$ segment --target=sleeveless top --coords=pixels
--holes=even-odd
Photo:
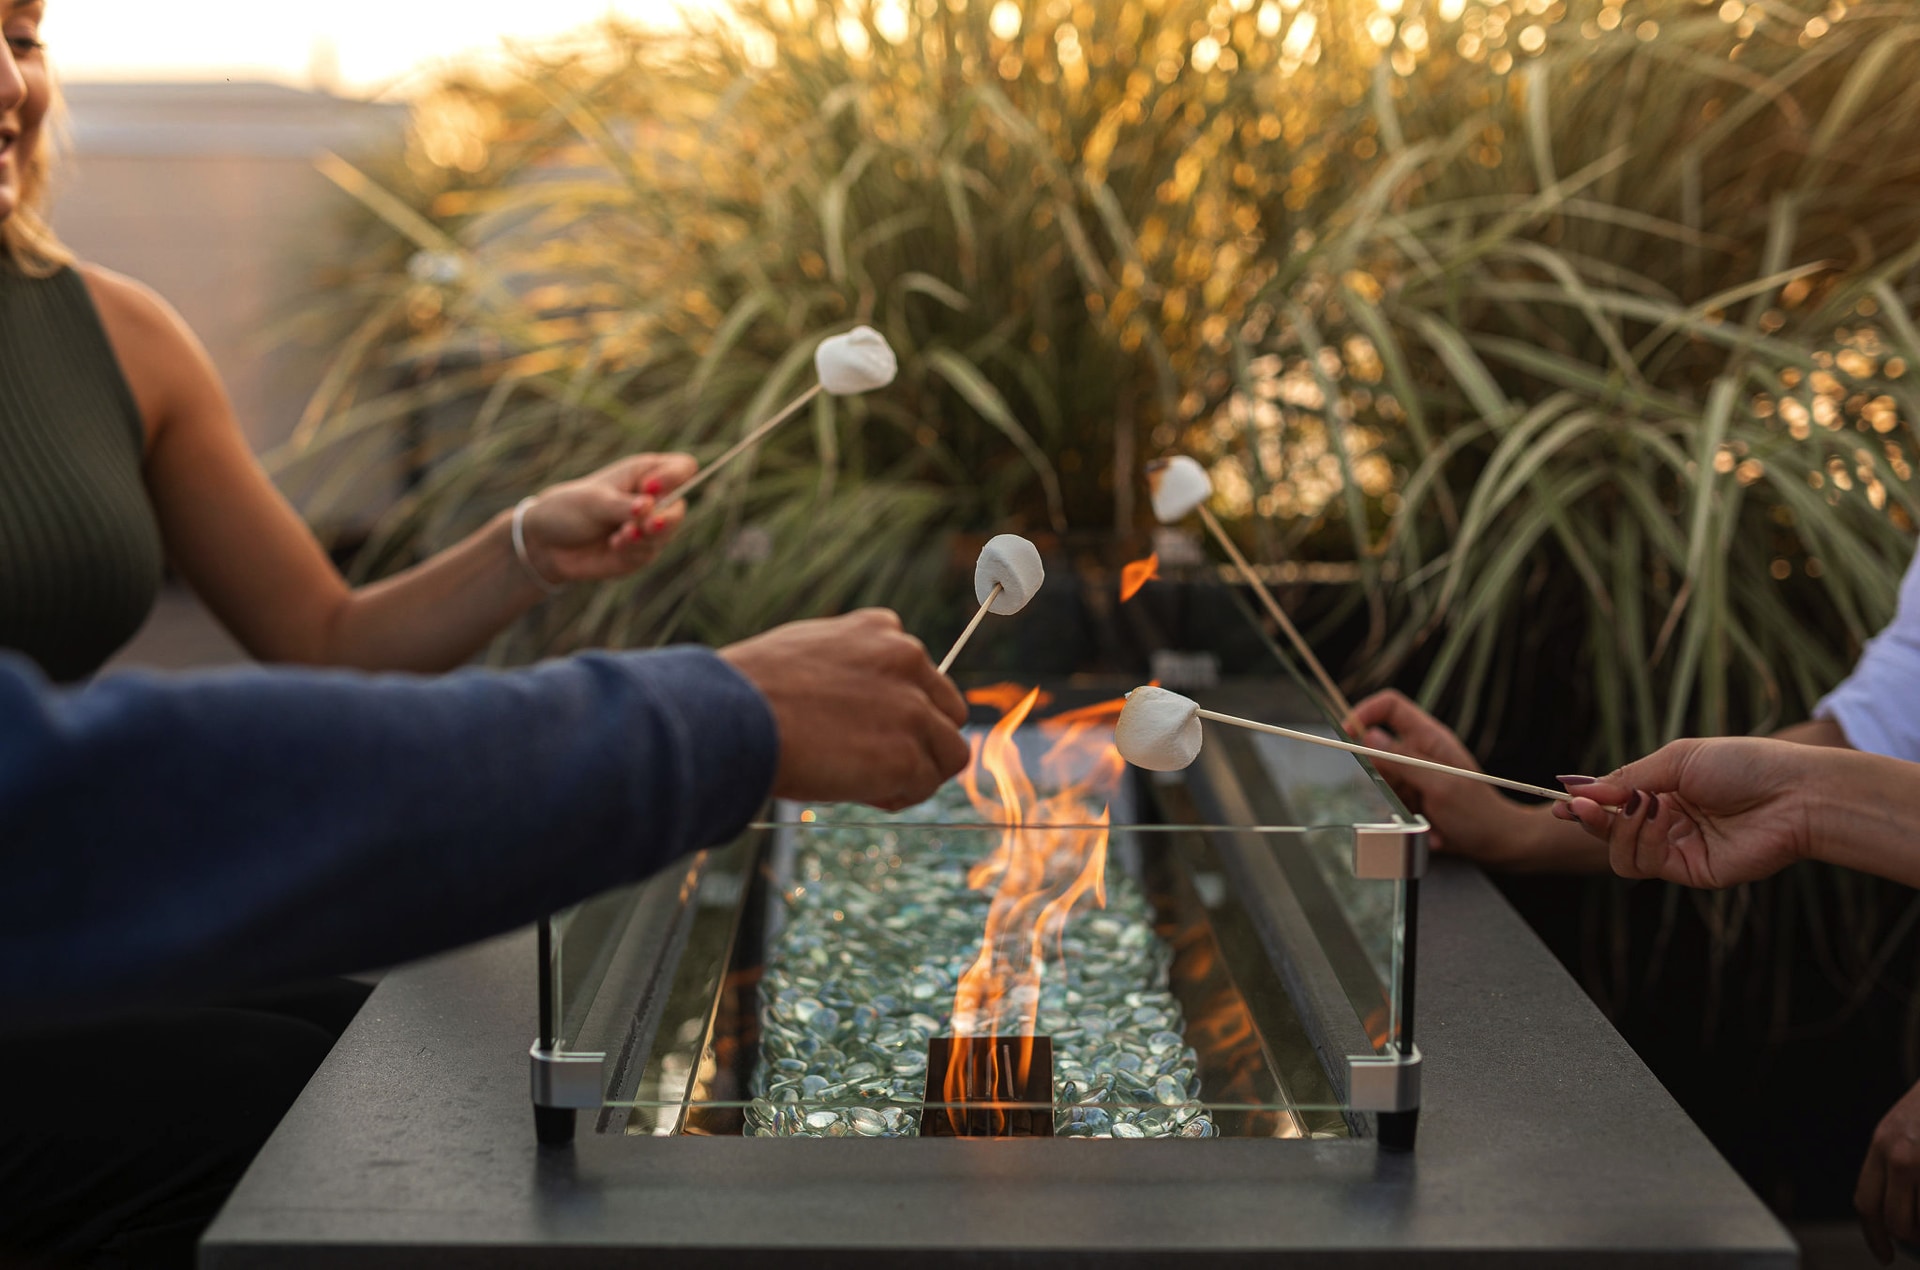
[[[92,674],[140,628],[158,599],[164,556],[160,532],[142,476],[145,442],[140,413],[81,276],[69,267],[48,278],[31,278],[0,258],[0,649],[25,653],[55,681],[72,681]]]

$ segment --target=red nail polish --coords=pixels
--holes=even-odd
[[[658,516],[653,518],[649,524],[648,529],[648,534],[656,534],[664,530],[667,524],[667,519],[663,516]]]
[[[1636,815],[1644,797],[1639,790],[1634,790],[1623,809],[1625,815],[1631,816]]]
[[[661,491],[662,485],[660,478],[656,477],[650,477],[643,483],[643,492],[648,495],[656,495]]]
[[[1648,796],[1648,820],[1656,818],[1660,813],[1660,803],[1658,793],[1650,793]]]
[[[642,534],[639,524],[629,524],[622,532],[623,539],[629,543],[638,541]]]

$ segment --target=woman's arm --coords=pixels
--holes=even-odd
[[[1606,873],[1610,865],[1605,845],[1551,813],[1549,806],[1524,805],[1484,785],[1420,769],[1380,763],[1380,772],[1411,810],[1424,815],[1433,825],[1433,848],[1464,856],[1490,867],[1519,872]],[[1345,725],[1349,732],[1373,747],[1480,771],[1475,757],[1451,730],[1401,693],[1387,689],[1359,703]],[[1781,730],[1776,737],[1799,745],[1851,748],[1841,725],[1830,719],[1814,719]]]
[[[1701,888],[1721,888],[1766,877],[1799,860],[1816,859],[1920,888],[1920,847],[1914,832],[1920,824],[1920,765],[1845,749],[1754,738],[1681,740],[1600,780],[1568,781],[1574,802],[1554,807],[1555,815],[1577,819],[1589,834],[1606,843],[1613,869],[1626,878],[1655,877]]]
[[[1378,769],[1411,811],[1425,816],[1433,827],[1429,842],[1435,849],[1466,857],[1489,867],[1518,872],[1606,873],[1607,852],[1576,827],[1551,818],[1544,806],[1522,804],[1481,783],[1382,761]],[[1397,690],[1384,690],[1360,702],[1344,724],[1349,733],[1372,747],[1478,771],[1481,764],[1449,728]]]
[[[347,586],[305,525],[261,469],[241,433],[223,386],[204,349],[176,313],[147,288],[104,270],[88,266],[83,274],[147,427],[146,479],[170,558],[204,601],[250,653],[264,661],[423,671],[445,670],[465,661],[508,623],[541,600],[545,593],[513,555],[506,512],[467,539],[413,569],[357,591]],[[684,482],[695,468],[686,456],[636,456],[583,480],[546,490],[525,518],[527,545],[535,566],[550,582],[581,581],[621,576],[647,564],[684,514],[684,503],[655,516],[654,496]]]

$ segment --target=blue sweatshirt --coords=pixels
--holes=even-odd
[[[78,690],[55,690],[24,658],[0,654],[0,1030],[393,963],[504,931],[740,833],[769,795],[779,744],[769,705],[748,681],[710,651],[687,648],[647,654],[591,654],[510,674],[470,671],[437,678],[258,669],[174,678],[116,674]]]

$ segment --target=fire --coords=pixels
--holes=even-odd
[[[1119,597],[1121,604],[1129,601],[1143,588],[1146,583],[1159,577],[1157,551],[1143,559],[1125,564],[1122,569]]]
[[[1004,682],[970,689],[965,694],[965,699],[971,704],[985,706],[999,710],[1004,714],[1013,709],[1031,694],[1036,696],[1035,706],[1044,706],[1052,701],[1051,695],[1039,689],[1029,689],[1014,683]]]
[[[996,849],[969,871],[969,886],[993,892],[979,955],[957,985],[952,1014],[954,1035],[1014,1039],[1015,1071],[991,1070],[989,1090],[966,1089],[963,1065],[950,1065],[942,1092],[957,1133],[964,1101],[1002,1100],[1031,1079],[1039,999],[1049,960],[1060,961],[1065,927],[1074,910],[1089,898],[1103,908],[1110,811],[1102,795],[1116,786],[1125,766],[1112,742],[1112,724],[1124,702],[1113,701],[1056,715],[1035,729],[1050,743],[1037,762],[1049,794],[1039,794],[1020,753],[1019,730],[1043,698],[1036,688],[1011,703],[986,737],[976,741],[974,761],[962,781],[982,819],[1003,827]],[[994,704],[1011,700],[1003,685],[979,694]]]

